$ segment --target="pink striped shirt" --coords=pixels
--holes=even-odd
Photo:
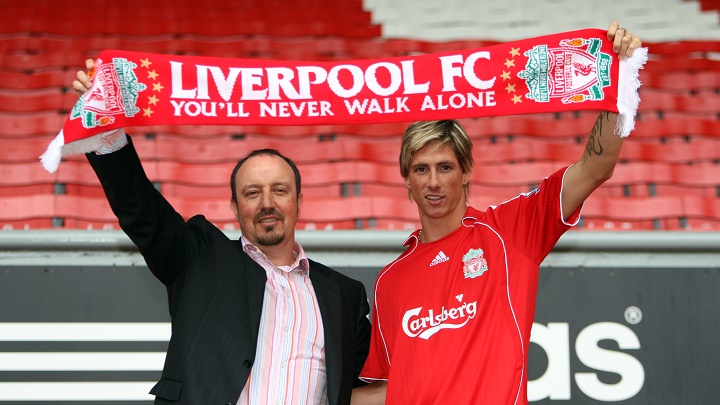
[[[267,274],[255,361],[247,382],[236,405],[270,405],[274,404],[301,405],[328,404],[323,325],[315,293],[309,277],[309,263],[301,246],[295,242],[293,253],[295,261],[291,266],[274,266],[260,249],[250,243],[242,236],[243,249],[255,261],[264,268]]]

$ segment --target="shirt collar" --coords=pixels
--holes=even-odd
[[[301,245],[294,241],[293,250],[293,255],[294,261],[292,265],[288,266],[278,266],[276,267],[286,272],[297,271],[304,274],[309,274],[309,262]],[[243,250],[255,260],[260,259],[271,266],[275,267],[262,250],[247,240],[244,235],[241,234],[241,239]]]

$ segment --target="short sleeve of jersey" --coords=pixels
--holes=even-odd
[[[538,188],[492,208],[489,213],[494,219],[495,224],[503,234],[505,239],[510,241],[521,251],[535,262],[540,263],[550,252],[562,234],[578,222],[582,205],[571,215],[567,221],[563,221],[561,198],[564,174],[569,167],[565,167],[544,179]]]

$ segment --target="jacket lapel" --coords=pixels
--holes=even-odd
[[[248,301],[248,307],[252,330],[253,338],[253,342],[257,344],[260,323],[262,311],[265,287],[267,276],[263,268],[244,252],[242,252],[244,262],[244,266],[247,279]]]
[[[322,318],[325,341],[326,370],[328,382],[328,386],[327,384],[329,404],[336,404],[339,398],[340,378],[343,369],[342,358],[342,322],[339,307],[341,300],[339,289],[336,282],[330,279],[321,266],[313,266],[314,262],[310,261],[310,276],[318,303],[319,308]]]

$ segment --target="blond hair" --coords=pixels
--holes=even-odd
[[[438,121],[421,121],[415,122],[408,126],[403,135],[399,159],[401,174],[403,178],[409,178],[410,167],[413,155],[418,151],[430,143],[436,141],[440,142],[440,145],[449,145],[455,153],[463,173],[471,173],[474,162],[472,155],[472,142],[462,126],[457,120],[440,120]],[[469,194],[469,183],[464,185],[466,199]]]

